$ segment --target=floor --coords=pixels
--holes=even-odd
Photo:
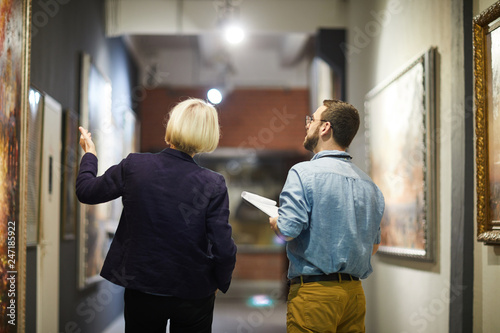
[[[213,333],[286,333],[286,303],[283,296],[283,288],[279,283],[262,281],[238,281],[233,283],[227,294],[219,293],[216,299],[212,329]],[[103,333],[124,333],[124,323],[123,316],[119,316]],[[169,332],[168,327],[166,332]]]

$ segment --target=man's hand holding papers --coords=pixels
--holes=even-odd
[[[241,193],[242,198],[271,217],[275,217],[278,216],[278,211],[277,202],[273,200],[266,198],[262,196],[245,191]]]

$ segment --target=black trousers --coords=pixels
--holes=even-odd
[[[175,297],[153,295],[130,289],[125,289],[124,299],[125,303],[124,315],[125,319],[125,333],[165,333],[168,321],[170,320],[170,333],[212,333],[211,326],[212,326],[215,294],[203,299],[191,300],[183,299]]]

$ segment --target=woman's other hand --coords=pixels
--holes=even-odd
[[[97,156],[94,142],[92,141],[91,134],[90,132],[81,126],[79,128],[81,134],[79,143],[85,153],[89,152]]]

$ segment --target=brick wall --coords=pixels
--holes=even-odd
[[[309,91],[305,89],[236,89],[222,103],[216,106],[219,113],[222,134],[219,147],[235,147],[276,150],[289,150],[304,154],[303,142],[305,134],[305,125],[304,118],[309,112]],[[194,97],[206,99],[206,89],[178,89],[159,88],[146,91],[140,108],[141,130],[141,151],[159,151],[165,147],[164,138],[164,119],[166,115],[175,104],[188,97]]]

